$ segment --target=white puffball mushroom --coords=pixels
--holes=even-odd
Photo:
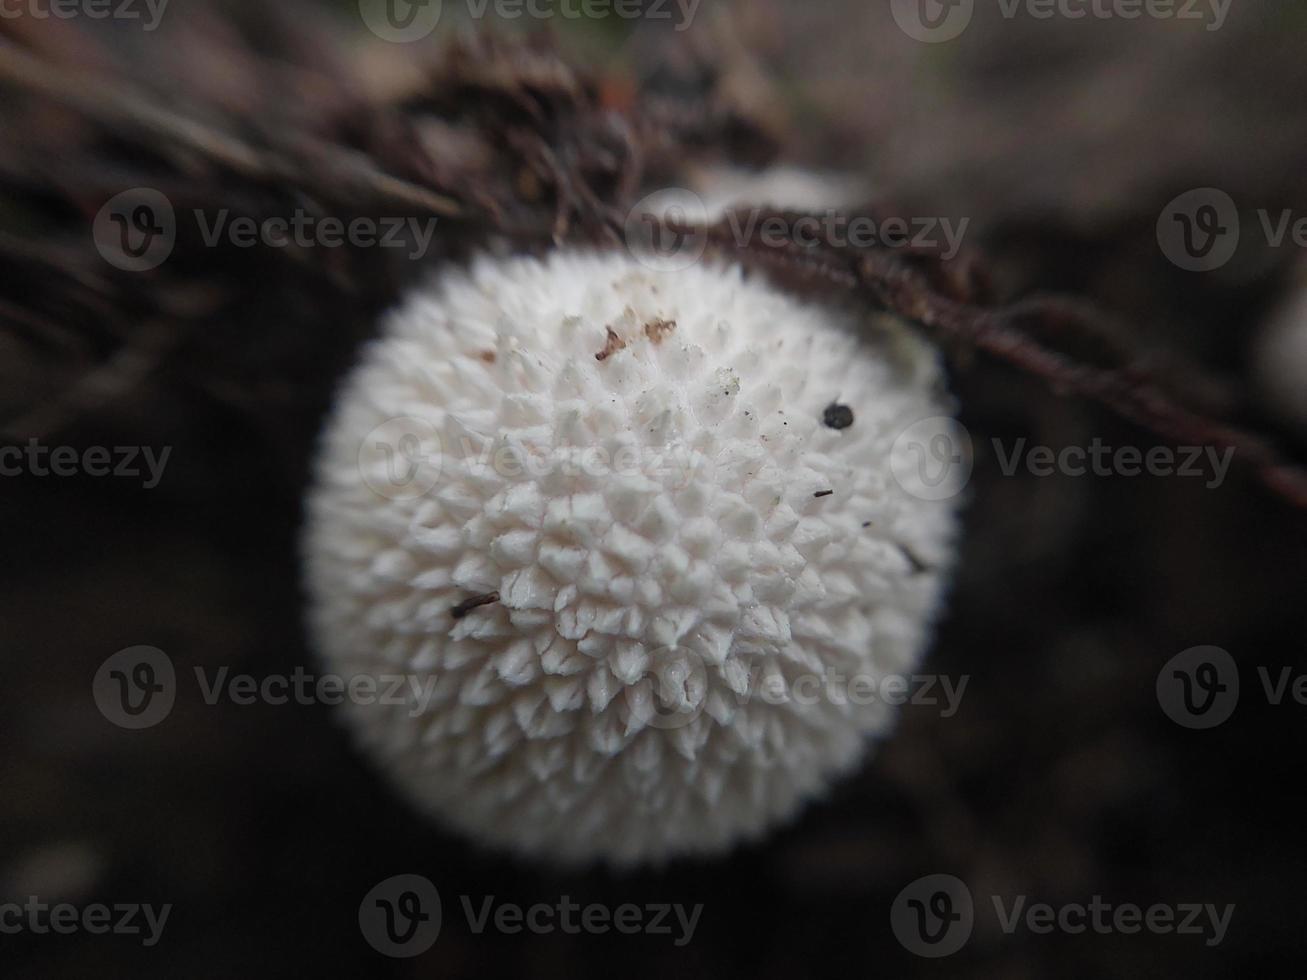
[[[718,220],[729,208],[753,205],[784,210],[819,212],[844,210],[863,204],[871,197],[869,186],[861,177],[849,173],[813,171],[790,165],[779,165],[756,171],[732,166],[717,165],[692,169],[690,176],[691,189],[703,200],[709,220]]]
[[[542,260],[482,258],[414,293],[393,313],[340,393],[321,445],[304,541],[312,632],[328,670],[378,679],[377,698],[352,698],[343,709],[364,749],[418,806],[481,842],[552,860],[628,864],[723,850],[782,822],[860,761],[871,738],[888,732],[898,703],[886,681],[917,667],[953,556],[956,501],[920,499],[901,488],[888,465],[896,436],[920,420],[948,414],[935,350],[898,322],[801,301],[738,268],[704,262],[677,272],[657,272],[628,255],[559,251]],[[399,676],[405,698],[382,697]]]

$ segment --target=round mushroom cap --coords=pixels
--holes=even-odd
[[[660,271],[628,254],[557,251],[544,258],[481,258],[406,297],[343,387],[321,443],[304,540],[312,633],[327,670],[375,684],[376,697],[350,697],[343,713],[365,750],[419,807],[480,842],[558,861],[645,862],[726,849],[785,820],[863,758],[870,740],[892,727],[902,681],[920,661],[955,552],[957,493],[929,493],[900,476],[915,461],[903,434],[950,414],[937,352],[897,321],[802,301],[737,267],[704,261],[679,271]]]

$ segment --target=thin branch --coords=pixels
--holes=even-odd
[[[150,103],[104,79],[91,79],[83,74],[66,73],[35,58],[11,42],[0,37],[0,82],[69,106],[107,128],[119,123],[131,126],[166,145],[175,145],[249,179],[304,181],[316,168],[336,196],[351,189],[369,192],[386,203],[416,208],[442,217],[464,217],[464,207],[455,199],[380,171],[365,155],[317,138],[302,136],[287,140],[282,152],[264,151],[217,129]]]

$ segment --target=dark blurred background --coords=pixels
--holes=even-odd
[[[338,270],[240,257],[217,285],[150,299],[191,322],[191,333],[156,337],[144,312],[132,341],[100,324],[134,316],[131,294],[87,285],[124,279],[90,250],[91,219],[111,188],[139,186],[156,161],[123,148],[91,176],[78,175],[77,111],[16,94],[15,67],[34,55],[93,97],[97,78],[115,75],[278,125],[310,125],[338,99],[386,100],[460,27],[520,32],[525,22],[459,24],[465,5],[446,0],[446,20],[423,42],[393,45],[370,34],[357,4],[213,5],[174,0],[151,33],[133,21],[4,17],[0,34],[0,417],[5,445],[172,447],[160,481],[25,475],[0,477],[5,558],[0,589],[0,901],[173,905],[157,946],[130,935],[0,934],[0,975],[11,977],[869,976],[1289,976],[1301,970],[1306,855],[1298,790],[1306,706],[1268,698],[1257,669],[1302,671],[1307,519],[1238,465],[1219,489],[1194,479],[1004,475],[993,444],[1156,446],[1158,437],[982,356],[955,358],[954,386],[977,452],[962,560],[945,620],[923,670],[970,679],[957,714],[912,705],[867,765],[789,827],[726,858],[637,873],[559,872],[483,851],[415,815],[362,760],[326,706],[205,704],[190,677],[193,666],[264,676],[315,668],[304,638],[296,540],[312,442],[336,382],[382,309],[416,273],[369,260]],[[1052,290],[1091,300],[1132,328],[1138,340],[1200,370],[1232,414],[1300,455],[1304,433],[1255,369],[1258,344],[1304,284],[1300,249],[1262,240],[1256,211],[1307,207],[1307,11],[1300,3],[1233,0],[1217,30],[1211,5],[1192,8],[1208,19],[1011,17],[984,0],[961,36],[936,44],[909,37],[887,3],[704,0],[686,31],[663,21],[549,21],[566,55],[618,80],[655,78],[662,65],[711,64],[722,87],[777,134],[782,161],[857,175],[902,213],[969,218],[968,244],[984,253],[1002,295]],[[514,903],[703,904],[692,941],[678,948],[670,936],[474,934],[459,909],[459,895]],[[1047,902],[1235,905],[1228,932],[1216,946],[1195,935],[1002,932],[989,897]],[[106,657],[140,643],[165,650],[185,678],[167,720],[139,732],[116,727],[96,708],[91,684]],[[445,902],[440,939],[416,959],[386,959],[358,929],[359,902],[377,882],[403,872],[429,877]],[[920,958],[895,939],[890,910],[904,887],[930,873],[960,877],[976,899],[975,930],[964,948],[944,960]],[[1158,245],[1157,219],[1176,196],[1215,187],[1238,203],[1244,234],[1233,260],[1207,273],[1179,269]],[[1230,651],[1243,683],[1233,716],[1208,731],[1177,724],[1158,703],[1157,676],[1177,653],[1206,644]],[[51,189],[80,179],[102,195],[77,214]],[[321,277],[337,280],[334,309],[312,305]],[[82,292],[122,297],[101,311]],[[193,161],[168,159],[173,174],[199,172]],[[33,274],[54,265],[67,271],[66,283]]]

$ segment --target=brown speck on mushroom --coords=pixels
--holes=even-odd
[[[479,353],[479,357],[484,363],[493,364],[496,362],[497,358],[496,352],[492,350],[486,350]]]
[[[833,495],[835,491],[833,490],[822,490],[814,493],[814,498],[822,498]]]
[[[897,546],[913,568],[914,573],[919,574],[930,570],[930,566],[926,564],[918,557],[906,546],[899,544]]]
[[[460,620],[477,608],[499,601],[501,595],[497,590],[471,597],[458,604],[451,609],[451,615],[454,620]]]
[[[644,332],[647,338],[655,345],[660,344],[666,336],[673,332],[677,327],[676,321],[658,318],[645,323]]]
[[[607,336],[605,346],[602,350],[595,355],[596,360],[602,362],[627,346],[625,341],[620,338],[611,326],[605,328]]]
[[[854,422],[854,416],[852,410],[847,406],[836,403],[832,403],[824,410],[822,419],[825,426],[838,431],[851,427]]]

